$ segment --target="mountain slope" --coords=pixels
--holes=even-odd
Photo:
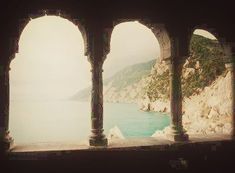
[[[133,102],[135,96],[137,100],[137,95],[128,97],[128,93],[135,88],[140,87],[139,83],[142,79],[147,77],[150,74],[151,70],[156,63],[156,59],[147,62],[135,64],[130,66],[126,67],[112,76],[107,79],[105,79],[103,83],[104,87],[104,100],[110,102]],[[73,95],[72,99],[77,100],[88,100],[90,93],[91,88],[90,87],[79,91],[74,97]]]

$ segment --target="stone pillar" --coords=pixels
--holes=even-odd
[[[188,136],[183,128],[182,121],[182,99],[181,82],[181,78],[183,63],[179,61],[182,58],[178,57],[173,57],[175,58],[168,62],[169,66],[170,78],[170,98],[171,118],[171,131],[167,136],[170,140],[177,141],[186,141],[188,140]]]
[[[8,66],[4,65],[0,65],[0,139],[1,151],[6,152],[4,151],[8,151],[11,147],[13,143],[13,139],[10,137],[9,132],[9,70]]]
[[[92,81],[91,100],[91,131],[92,133],[90,137],[89,142],[90,146],[106,146],[107,144],[107,139],[103,133],[103,90],[102,71],[103,73],[102,67],[103,63],[102,62],[98,62],[96,63],[91,63],[92,65],[92,71],[91,69],[92,75]]]
[[[233,127],[231,135],[233,140],[234,139],[235,141],[235,72],[233,71],[235,71],[234,67],[235,69],[234,60],[231,65],[233,66],[229,69],[233,69],[231,71],[232,80],[231,78],[232,92],[232,127]]]
[[[231,109],[232,117],[232,127],[233,127],[231,135],[232,139],[234,139],[235,141],[235,64],[234,64],[235,62],[235,46],[232,47],[232,44],[224,44],[224,52],[225,56],[224,58],[225,62],[225,66],[227,70],[231,73],[231,86],[232,92],[231,90],[232,97],[232,101],[231,105],[232,111]],[[234,49],[232,49],[233,47]]]
[[[189,137],[186,133],[186,132],[183,127],[182,118],[182,98],[181,81],[182,71],[183,65],[185,61],[189,54],[189,47],[191,34],[189,31],[187,26],[177,26],[180,28],[174,28],[174,30],[171,30],[171,37],[170,35],[171,41],[171,55],[169,59],[168,59],[170,78],[170,97],[171,119],[171,130],[167,136],[170,140],[177,141],[187,141]]]
[[[232,96],[232,101],[231,105],[232,111],[231,109],[232,117],[232,127],[233,127],[231,135],[232,138],[235,139],[235,78],[234,67],[234,63],[232,62],[228,63],[225,64],[227,70],[231,73],[231,86],[232,92],[231,90]]]
[[[90,146],[107,146],[107,142],[108,143],[107,139],[103,133],[103,83],[102,74],[103,70],[102,69],[104,60],[105,60],[107,53],[105,50],[105,44],[104,29],[98,24],[92,23],[92,24],[88,26],[88,30],[89,34],[87,40],[88,38],[88,43],[89,45],[87,53],[88,54],[88,58],[91,64],[92,70],[91,69],[92,75],[92,80],[91,101],[91,135],[89,141]]]

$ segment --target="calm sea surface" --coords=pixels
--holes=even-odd
[[[16,144],[46,142],[67,142],[71,143],[81,141],[87,139],[90,134],[90,103],[86,102],[70,101],[45,101],[41,102],[37,101],[11,101],[10,108],[10,132]],[[107,135],[110,128],[117,126],[126,138],[133,137],[141,137],[150,136],[157,130],[161,130],[170,124],[170,118],[166,115],[168,114],[152,112],[145,112],[138,110],[138,106],[134,104],[108,103],[104,103],[104,126],[105,134]]]

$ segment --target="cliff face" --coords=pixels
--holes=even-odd
[[[211,40],[201,36],[193,35],[190,46],[190,55],[183,66],[181,82],[182,82],[182,94],[183,98],[189,98],[196,94],[199,94],[204,88],[209,86],[221,75],[225,72],[225,66],[222,58],[223,56],[223,51],[219,43],[215,40]],[[162,111],[170,112],[169,104],[169,72],[168,68],[164,62],[158,62],[152,70],[151,77],[145,91],[145,99],[141,103],[141,109],[145,110]]]
[[[232,73],[228,72],[223,75],[219,76],[209,87],[205,87],[200,94],[196,94],[189,98],[185,98],[183,104],[183,123],[186,130],[190,133],[201,133],[205,134],[216,133],[224,133],[228,134],[231,133],[232,127],[232,91],[231,78],[231,74]]]
[[[153,59],[153,60],[146,62],[132,65],[127,67],[115,74],[115,75],[104,81],[104,89],[103,93],[105,102],[111,102],[118,103],[116,102],[127,103],[136,103],[143,99],[143,96],[145,92],[145,88],[146,86],[149,82],[150,78],[149,73],[150,75],[151,70],[156,63],[156,59]]]
[[[169,91],[169,70],[167,64],[163,61],[159,62],[157,62],[154,67],[153,69],[152,67],[151,73],[148,78],[147,84],[145,86],[143,90],[144,90],[142,98],[138,103],[141,110],[146,111],[166,112],[170,112]]]
[[[226,70],[222,57],[223,53],[222,49],[216,40],[211,40],[195,35],[191,42],[191,54],[184,64],[182,74],[182,79],[183,111],[183,124],[185,129],[190,133],[208,134],[217,133],[230,134],[232,130],[232,96],[231,73]],[[160,102],[158,98],[157,101],[153,101],[149,100],[142,103],[154,110],[158,107],[165,107],[164,110],[169,110],[169,102]],[[162,131],[158,131],[153,136],[161,135],[165,133],[169,132],[170,128],[168,127]],[[166,92],[165,96],[167,96]]]
[[[215,134],[213,133],[220,134],[230,134],[232,131],[232,93],[231,76],[231,72],[226,72],[220,76],[209,86],[204,88],[199,94],[195,93],[189,98],[185,97],[183,101],[183,125],[188,134]],[[162,136],[166,133],[170,133],[171,129],[168,125],[164,130],[160,131],[156,131],[153,137]]]

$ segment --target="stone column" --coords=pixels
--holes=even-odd
[[[231,109],[232,117],[232,129],[233,127],[232,131],[231,136],[234,140],[235,138],[235,78],[234,67],[234,63],[232,62],[228,63],[225,64],[225,65],[227,69],[231,74],[231,86],[232,92],[231,90],[232,97],[232,101],[231,105],[232,111]]]
[[[229,69],[233,69],[231,71],[231,76],[232,76],[231,80],[232,86],[232,127],[233,127],[231,135],[233,140],[234,139],[235,141],[235,74],[234,70],[235,72],[234,60],[231,65],[233,66]]]
[[[91,135],[89,141],[90,146],[107,146],[108,141],[107,140],[107,139],[103,133],[103,83],[102,74],[103,70],[102,69],[104,60],[105,60],[107,52],[105,50],[105,42],[104,31],[103,27],[98,24],[94,23],[93,23],[89,25],[88,32],[89,32],[88,39],[89,48],[88,49],[88,58],[91,64],[92,70],[91,69],[92,75],[92,80],[91,101]]]
[[[225,66],[227,70],[231,73],[231,87],[232,101],[231,105],[232,121],[232,131],[231,136],[235,141],[235,71],[235,63],[234,65],[235,59],[235,51],[234,49],[235,45],[233,48],[232,45],[233,44],[224,44],[224,50],[225,56],[224,58],[225,62]]]
[[[188,136],[183,128],[182,121],[182,99],[181,82],[181,78],[183,63],[179,61],[182,58],[178,57],[174,57],[174,59],[170,60],[169,59],[168,65],[169,63],[170,81],[170,98],[171,118],[171,131],[167,136],[170,140],[177,141],[186,141],[188,140]]]
[[[90,137],[89,142],[90,146],[106,146],[107,144],[107,139],[103,133],[104,129],[103,131],[103,85],[102,72],[103,72],[102,68],[103,62],[93,62],[92,65],[92,71],[91,69],[92,75],[92,81],[91,100],[91,131],[92,133]]]
[[[1,148],[0,148],[2,152],[8,151],[11,147],[13,143],[13,139],[10,137],[9,132],[9,70],[8,66],[4,65],[0,65],[0,138]]]

